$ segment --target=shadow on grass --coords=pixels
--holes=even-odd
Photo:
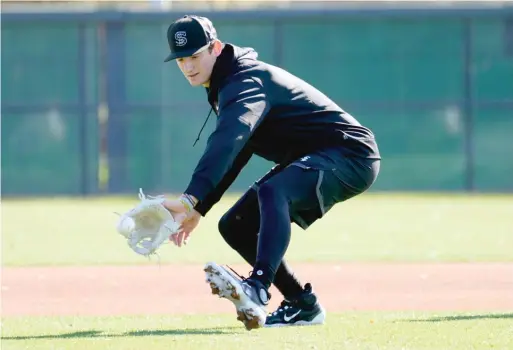
[[[10,337],[2,337],[1,340],[25,340],[48,339],[66,339],[89,338],[111,338],[132,337],[155,336],[180,335],[211,335],[234,334],[242,330],[238,327],[224,327],[222,328],[211,328],[189,329],[152,330],[139,330],[116,334],[108,333],[98,330],[94,330],[74,332],[57,334],[41,335],[14,336]]]
[[[471,320],[488,319],[513,319],[513,313],[503,313],[499,314],[490,314],[470,315],[466,315],[444,316],[434,317],[423,319],[414,319],[402,320],[399,322],[436,322],[459,321]]]

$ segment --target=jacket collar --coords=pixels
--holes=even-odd
[[[234,49],[232,45],[228,44],[225,44],[221,53],[218,57],[214,65],[210,81],[210,87],[205,90],[207,90],[208,100],[210,104],[213,108],[217,110],[216,105],[218,101],[218,97],[219,91],[223,84],[233,71],[234,66],[233,65],[235,60],[234,53]]]

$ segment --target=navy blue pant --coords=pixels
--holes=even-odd
[[[291,298],[303,291],[301,285],[292,272],[283,258],[290,242],[291,221],[306,229],[318,219],[323,217],[336,203],[342,202],[367,190],[374,182],[379,172],[380,161],[376,160],[344,156],[340,149],[332,148],[304,156],[291,164],[283,168],[278,165],[252,186],[219,221],[219,229],[226,242],[234,249],[254,268],[251,278],[258,279],[268,287],[272,282],[286,298]]]

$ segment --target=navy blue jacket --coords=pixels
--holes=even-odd
[[[194,171],[192,178],[185,192],[196,197],[199,201],[195,209],[204,216],[218,201],[250,159],[253,153],[277,164],[287,164],[308,153],[322,148],[339,145],[346,156],[380,159],[379,151],[372,132],[343,110],[324,94],[304,81],[282,69],[258,60],[256,52],[250,48],[241,48],[231,44],[224,44],[223,51],[216,61],[207,91],[209,103],[218,116],[216,128],[209,137],[206,148]]]

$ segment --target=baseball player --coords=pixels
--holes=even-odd
[[[189,184],[181,196],[174,200],[167,200],[164,205],[176,217],[180,217],[182,231],[173,237],[174,244],[182,246],[199,222],[220,199],[254,154],[277,164],[250,188],[219,221],[219,230],[225,241],[254,268],[248,278],[240,276],[229,268],[213,263],[207,263],[204,270],[213,293],[233,302],[240,320],[248,330],[261,327],[324,324],[326,314],[310,284],[302,285],[284,259],[291,236],[291,222],[305,229],[321,218],[336,204],[347,200],[367,190],[376,181],[380,166],[380,154],[373,133],[316,88],[285,70],[261,61],[255,50],[221,42],[211,21],[207,18],[190,15],[179,19],[168,26],[167,35],[170,53],[165,62],[175,60],[180,70],[192,86],[204,86],[211,109],[217,116],[216,128],[209,137],[206,148],[193,173]],[[272,283],[285,298],[276,311],[267,314],[266,307],[271,297],[268,291]],[[309,44],[304,50],[314,49]]]

